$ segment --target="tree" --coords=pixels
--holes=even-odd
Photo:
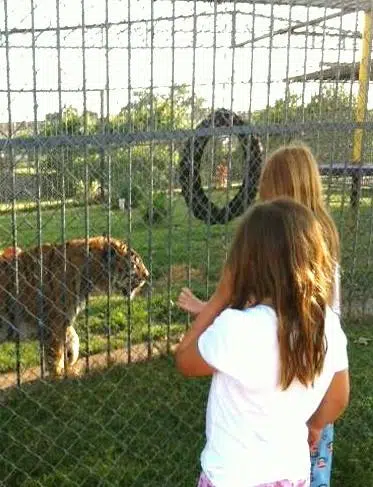
[[[147,195],[151,179],[155,188],[167,187],[169,176],[169,164],[172,149],[173,162],[177,164],[178,153],[170,145],[171,139],[169,143],[164,142],[152,144],[141,142],[130,147],[119,147],[99,150],[90,148],[86,149],[68,147],[47,152],[42,164],[43,170],[60,182],[64,178],[66,196],[73,196],[81,189],[85,176],[86,165],[88,167],[90,182],[98,181],[103,193],[109,177],[106,159],[110,154],[111,169],[112,193],[114,199],[125,192],[128,185],[130,159],[132,168],[131,178],[133,185],[138,185]],[[43,125],[45,136],[62,135],[97,134],[102,132],[119,133],[135,133],[139,131],[162,131],[191,128],[191,113],[193,107],[196,123],[204,116],[203,99],[198,97],[192,97],[185,86],[174,87],[173,97],[152,95],[149,90],[135,93],[133,101],[122,108],[118,114],[112,116],[107,120],[101,121],[96,113],[88,112],[81,114],[73,106],[65,107],[61,115],[57,113],[48,114]],[[62,184],[55,183],[60,189]]]
[[[279,99],[270,107],[253,114],[254,123],[262,124],[267,122],[281,125],[292,124],[306,124],[303,132],[298,131],[281,136],[269,136],[269,151],[284,143],[300,139],[309,144],[315,153],[322,162],[333,160],[338,162],[344,161],[351,150],[352,138],[352,131],[346,134],[345,130],[338,127],[337,123],[353,120],[356,107],[356,98],[339,86],[333,89],[324,87],[323,91],[312,96],[309,102],[303,106],[301,97],[290,93],[283,99]],[[322,130],[322,123],[336,122],[336,130]],[[307,130],[307,122],[321,122],[321,129],[311,129]]]
[[[150,90],[134,93],[135,100],[125,106],[120,110],[119,114],[111,118],[110,124],[112,131],[128,132],[131,131],[145,131],[154,129],[156,131],[179,129],[186,129],[191,127],[191,113],[193,108],[195,121],[199,121],[205,113],[203,99],[195,96],[193,105],[193,99],[185,85],[180,86],[176,86],[173,91],[173,96],[160,96],[152,95]]]
[[[44,134],[48,136],[65,134],[68,135],[77,135],[85,133],[88,134],[96,133],[99,128],[99,119],[97,113],[88,111],[84,114],[79,115],[78,110],[71,106],[67,106],[62,111],[61,116],[58,112],[47,114],[44,123]]]

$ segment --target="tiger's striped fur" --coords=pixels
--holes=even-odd
[[[75,319],[84,306],[86,298],[91,293],[105,294],[110,288],[112,293],[121,293],[132,298],[138,293],[149,277],[149,273],[140,256],[124,242],[113,238],[101,237],[94,237],[89,239],[70,240],[64,244],[48,244],[22,251],[14,258],[0,256],[0,342],[11,340],[43,339],[46,352],[46,363],[51,375],[61,375],[64,370],[64,364],[71,368],[77,360],[79,353],[79,338],[73,326]],[[66,363],[63,351],[66,350]]]

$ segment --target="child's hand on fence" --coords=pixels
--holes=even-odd
[[[191,290],[187,288],[183,288],[178,298],[177,305],[185,311],[189,312],[194,315],[198,315],[201,311],[205,305],[205,303],[197,298],[191,291]]]

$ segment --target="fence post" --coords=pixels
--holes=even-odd
[[[357,101],[356,120],[357,123],[363,123],[366,118],[368,98],[368,94],[370,77],[370,60],[372,36],[372,11],[370,10],[365,12],[364,19],[364,25],[362,37],[361,56],[359,71],[359,89]],[[353,144],[353,164],[360,165],[361,161],[363,145],[363,127],[355,129]],[[358,204],[361,180],[361,175],[355,172],[352,177],[352,183],[350,199],[352,208],[356,208]]]
[[[103,202],[105,197],[105,150],[102,145],[100,148],[100,190],[99,188],[100,194],[100,201]],[[101,132],[104,133],[106,132],[105,122],[104,109],[104,90],[100,90],[100,118]]]

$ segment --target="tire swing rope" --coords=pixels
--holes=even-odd
[[[205,147],[211,136],[199,136],[189,138],[184,147],[180,163],[180,178],[181,190],[187,205],[195,217],[207,223],[214,224],[224,224],[241,215],[247,208],[254,201],[262,163],[263,148],[258,136],[253,134],[249,135],[238,134],[238,139],[244,155],[244,174],[242,183],[236,195],[224,207],[220,208],[213,203],[207,196],[203,188],[200,173],[202,157]],[[215,128],[245,125],[244,119],[226,109],[218,109],[198,125],[197,129],[215,127]]]

